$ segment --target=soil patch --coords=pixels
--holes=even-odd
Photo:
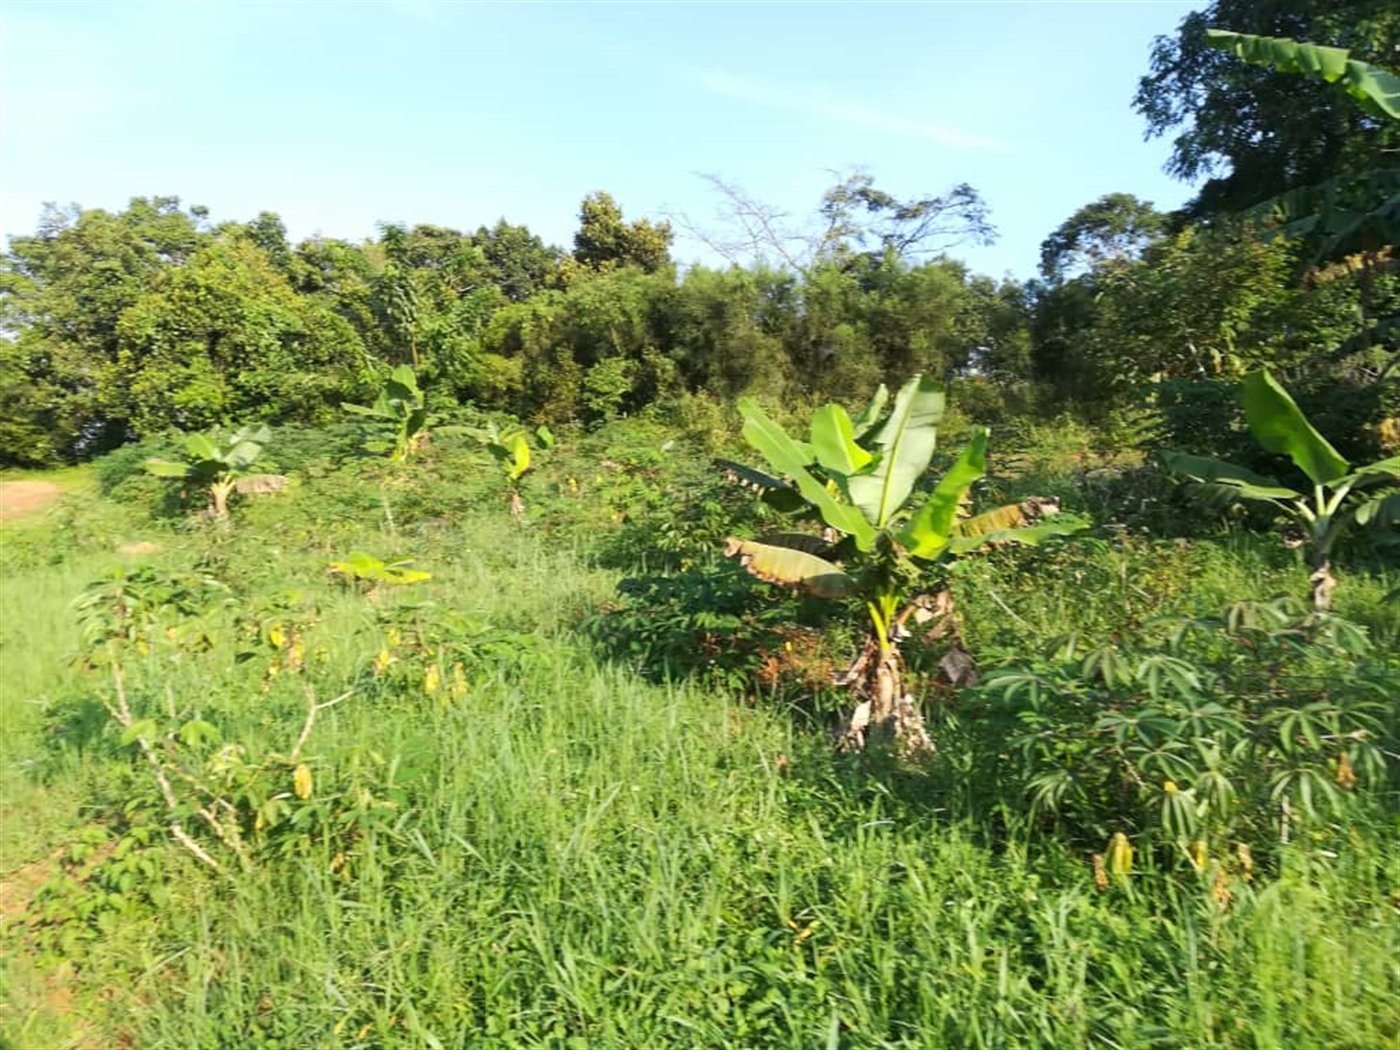
[[[0,521],[10,521],[41,510],[53,505],[57,501],[63,490],[59,484],[46,481],[0,481]]]

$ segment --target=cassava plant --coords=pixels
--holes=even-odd
[[[1301,530],[1303,547],[1309,565],[1312,601],[1317,610],[1330,610],[1336,581],[1332,571],[1332,555],[1339,540],[1355,525],[1390,527],[1400,524],[1400,456],[1395,456],[1355,469],[1314,429],[1288,393],[1265,368],[1248,375],[1241,386],[1245,419],[1254,438],[1269,452],[1287,455],[1312,484],[1310,489],[1298,489],[1224,461],[1169,451],[1162,457],[1169,470],[1192,480],[1199,492],[1218,498],[1270,502]]]
[[[933,745],[914,697],[905,690],[899,646],[908,618],[952,617],[952,598],[942,586],[942,569],[950,559],[989,543],[1031,543],[1083,529],[1084,523],[1067,515],[1051,517],[1058,508],[1051,501],[1029,500],[970,517],[962,516],[971,485],[984,475],[988,430],[979,427],[952,467],[920,501],[913,496],[931,462],[946,401],[942,387],[929,377],[915,376],[900,390],[888,415],[881,418],[889,396],[883,385],[855,422],[839,404],[823,405],[812,417],[810,442],[795,441],[751,399],[740,399],[744,438],[768,460],[773,475],[721,460],[721,466],[780,511],[814,511],[826,528],[823,536],[790,532],[753,541],[730,538],[725,551],[757,578],[825,598],[859,600],[868,617],[868,637],[858,657],[836,681],[853,689],[858,700],[842,737],[844,747],[861,747],[869,740],[896,747],[906,757],[932,752]],[[957,647],[945,658],[944,669],[955,680],[966,676],[971,660]]]
[[[221,444],[216,434],[197,434],[188,436],[185,441],[185,461],[179,462],[149,459],[145,465],[148,472],[159,477],[178,478],[207,492],[209,513],[215,518],[224,519],[228,518],[228,499],[237,487],[240,479],[252,476],[251,468],[272,436],[267,426],[255,428],[244,426]]]

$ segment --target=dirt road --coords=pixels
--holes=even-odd
[[[0,481],[0,521],[9,521],[46,508],[56,502],[62,491],[58,484],[46,481]]]

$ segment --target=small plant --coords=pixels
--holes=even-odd
[[[861,696],[842,739],[846,745],[863,746],[867,733],[896,742],[904,753],[930,752],[933,746],[913,697],[905,691],[899,644],[911,616],[923,621],[937,615],[951,624],[952,602],[947,592],[931,593],[924,576],[954,557],[991,542],[1030,544],[1083,529],[1084,523],[1068,516],[1050,518],[1059,508],[1046,501],[1024,501],[968,518],[960,515],[972,484],[984,475],[987,428],[975,428],[970,444],[916,510],[909,506],[917,483],[930,465],[945,404],[944,391],[932,379],[916,375],[899,392],[890,413],[882,418],[888,395],[883,385],[856,422],[837,404],[825,405],[812,416],[810,443],[796,442],[749,398],[740,400],[744,437],[765,456],[778,477],[722,461],[721,466],[779,510],[802,512],[815,508],[828,534],[778,534],[759,542],[730,538],[726,550],[757,578],[829,599],[857,599],[867,612],[869,631],[864,649],[839,680]],[[972,661],[956,646],[944,661],[953,682],[965,680]]]
[[[346,403],[341,406],[347,412],[388,423],[393,429],[393,441],[373,440],[367,441],[364,447],[371,452],[389,452],[392,462],[401,463],[412,457],[427,439],[431,419],[413,367],[401,364],[392,371],[374,404],[369,406]]]
[[[175,462],[156,459],[148,459],[145,465],[147,472],[160,477],[177,478],[207,491],[210,515],[219,519],[228,518],[228,498],[236,489],[240,480],[252,476],[251,468],[271,438],[271,431],[265,426],[255,428],[244,426],[221,444],[215,434],[198,434],[188,436],[185,441],[185,462]]]
[[[1393,526],[1400,522],[1400,456],[1395,456],[1355,469],[1311,425],[1291,397],[1265,369],[1248,375],[1241,386],[1244,410],[1249,429],[1259,444],[1272,453],[1286,454],[1311,483],[1311,491],[1301,491],[1231,463],[1177,452],[1163,454],[1167,469],[1192,479],[1201,491],[1231,500],[1238,498],[1271,503],[1301,529],[1303,545],[1309,564],[1312,601],[1317,610],[1330,610],[1332,592],[1336,585],[1331,560],[1336,543],[1355,525]],[[1362,495],[1364,489],[1380,488],[1379,492]]]
[[[89,670],[106,669],[111,691],[98,696],[107,713],[120,729],[120,746],[138,748],[158,792],[147,801],[133,798],[127,805],[128,814],[145,810],[150,817],[160,813],[171,836],[196,859],[214,871],[224,873],[230,856],[244,872],[254,867],[248,833],[260,831],[271,818],[266,807],[291,796],[310,797],[310,775],[300,756],[320,713],[347,698],[350,693],[319,703],[309,685],[305,691],[305,719],[291,750],[285,754],[269,753],[250,761],[243,744],[223,738],[220,728],[200,713],[201,696],[181,702],[168,684],[163,690],[129,689],[126,664],[129,654],[150,655],[163,646],[177,657],[211,647],[201,619],[212,598],[228,590],[212,578],[164,579],[145,569],[129,575],[123,572],[87,591],[78,601],[86,645],[82,665]],[[292,792],[279,794],[267,784],[290,774]],[[211,835],[218,846],[196,836],[201,831]]]
[[[524,505],[519,490],[519,482],[532,466],[532,452],[524,431],[513,431],[503,434],[494,422],[490,422],[487,427],[468,430],[498,461],[510,487],[510,513],[519,518],[524,512]],[[553,447],[556,438],[547,426],[540,425],[534,433],[540,448],[548,449]]]
[[[382,585],[404,585],[425,581],[432,578],[431,572],[411,569],[412,559],[404,559],[388,562],[361,551],[354,551],[344,560],[331,563],[328,568],[332,575],[356,582],[372,597],[376,595]]]

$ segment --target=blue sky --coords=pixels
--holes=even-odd
[[[1199,2],[451,4],[410,0],[370,3],[6,3],[0,9],[0,233],[32,233],[44,201],[120,209],[131,196],[172,195],[209,207],[215,222],[277,211],[295,240],[315,233],[355,239],[373,234],[377,221],[429,222],[469,231],[504,216],[567,248],[584,195],[605,188],[631,218],[680,213],[711,227],[721,201],[698,173],[715,173],[799,218],[811,212],[835,171],[860,166],[896,196],[926,195],[966,180],[983,193],[1002,236],[994,247],[953,250],[981,273],[1032,275],[1043,238],[1078,207],[1110,191],[1125,191],[1173,208],[1193,191],[1161,173],[1169,145],[1143,141],[1143,122],[1129,105],[1155,34],[1169,34]],[[702,245],[682,235],[673,254],[683,262],[705,257]]]

